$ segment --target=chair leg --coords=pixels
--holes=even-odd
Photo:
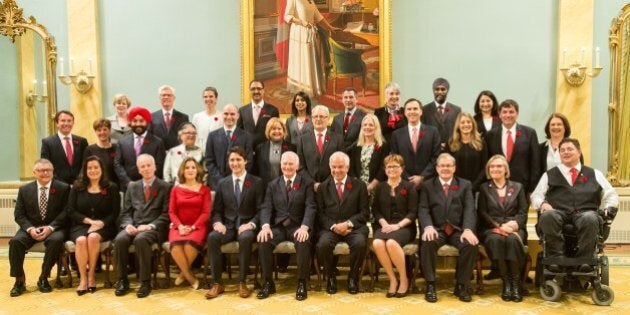
[[[105,263],[104,284],[104,288],[111,288],[112,286],[111,280],[110,277],[110,266],[112,262],[112,252],[111,248],[107,248],[102,254],[104,258]]]
[[[160,255],[161,257],[161,263],[164,270],[166,280],[165,287],[166,288],[170,288],[170,282],[171,278],[170,271],[170,253],[164,252]]]
[[[227,265],[228,275],[228,279],[232,280],[232,271],[231,260],[231,256],[229,255],[224,255],[223,259],[226,261],[226,264],[223,265]]]
[[[68,258],[69,260],[69,255],[64,249],[62,253],[61,253],[57,262],[57,273],[54,286],[56,288],[64,288],[64,285],[61,279],[61,270],[62,266],[66,268],[68,280],[67,287],[71,288],[72,286],[72,271],[69,267]]]
[[[274,276],[275,280],[278,280],[278,276],[277,259],[277,254],[273,254],[273,260]]]
[[[322,275],[320,269],[319,263],[316,256],[313,256],[313,264],[314,262],[317,278],[317,284],[315,288],[316,291],[321,291],[322,289]]]
[[[414,254],[415,255],[410,255],[409,257],[411,261],[411,270],[409,274],[408,272],[408,277],[410,280],[411,289],[410,292],[414,294],[418,294],[421,292],[420,291],[416,283],[417,275],[416,276],[417,265],[419,262],[416,255]]]
[[[368,292],[373,292],[377,278],[378,270],[378,259],[372,259],[369,266],[370,266],[370,270],[371,280],[368,290]],[[371,255],[375,255],[372,252]]]
[[[477,286],[475,294],[476,293],[477,295],[481,295],[484,293],[483,280],[482,268],[483,256],[479,254],[477,256],[475,269],[476,267],[476,282]]]
[[[260,272],[260,268],[259,255],[256,248],[256,250],[253,253],[253,260],[255,268],[254,273],[254,289],[261,289],[262,287],[259,281],[258,280],[258,273]]]
[[[532,265],[532,261],[531,256],[530,257],[527,253],[525,264],[522,272],[521,279],[521,294],[524,295],[529,295],[529,291],[526,284],[527,282],[527,278]]]
[[[154,250],[152,254],[152,267],[153,279],[153,283],[152,285],[153,289],[158,289],[160,288],[157,275],[158,271],[158,266],[160,259],[159,254],[160,256],[159,249],[158,251]]]

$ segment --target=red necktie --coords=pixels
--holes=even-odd
[[[292,188],[292,182],[291,180],[287,180],[286,185],[286,190],[287,200],[289,200],[289,195]]]
[[[448,235],[446,236],[450,236],[453,232],[454,231],[453,227],[450,223],[446,223],[443,228],[443,231]]]
[[[349,113],[348,111],[345,115],[343,123],[343,132],[346,133],[347,133],[350,119],[351,115],[350,111]]]
[[[323,135],[322,133],[318,133],[317,138],[317,147],[319,155],[321,156],[323,151]]]
[[[573,168],[570,169],[571,177],[571,181],[572,185],[574,185],[577,179],[578,175],[578,173],[577,169]]]
[[[337,182],[336,184],[338,197],[340,201],[342,198],[342,193],[343,195],[342,186],[342,182]]]
[[[70,142],[70,137],[66,136],[65,138],[64,136],[65,144],[66,157],[69,165],[72,166],[73,162],[73,155],[72,146]]]
[[[506,148],[506,157],[508,161],[511,161],[511,159],[514,147],[514,141],[510,130],[507,131]]]
[[[417,152],[418,133],[418,128],[416,127],[415,126],[412,130],[412,139],[411,139],[413,151],[416,152]]]
[[[149,185],[145,185],[144,188],[144,194],[145,202],[149,200],[151,192],[151,187]]]
[[[167,112],[163,115],[165,115],[165,123],[168,129],[172,128],[171,127],[171,116],[170,118],[171,114],[168,112]]]
[[[449,192],[449,188],[450,188],[449,184],[443,184],[443,189],[445,197],[448,197]]]

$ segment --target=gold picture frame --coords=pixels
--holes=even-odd
[[[240,0],[240,18],[241,40],[241,91],[242,103],[244,104],[250,101],[249,86],[249,82],[255,78],[255,49],[257,49],[255,40],[254,21],[255,9],[254,0]],[[385,102],[385,97],[383,91],[386,84],[391,81],[392,77],[391,46],[391,32],[392,28],[391,19],[391,5],[392,0],[372,0],[378,4],[378,15],[377,19],[378,31],[378,87],[376,100],[381,107]],[[270,14],[269,19],[278,18],[278,14]],[[365,11],[363,15],[371,15],[374,13]]]

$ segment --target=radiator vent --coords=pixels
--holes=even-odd
[[[0,237],[13,237],[19,228],[19,226],[15,223],[14,216],[15,201],[17,197],[18,189],[0,189]]]
[[[616,190],[620,193],[619,200],[619,204],[618,213],[611,227],[611,232],[607,241],[607,243],[624,244],[630,244],[630,195],[624,194],[623,196],[624,191]]]

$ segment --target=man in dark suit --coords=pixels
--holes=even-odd
[[[264,198],[263,186],[260,178],[250,174],[246,171],[247,155],[241,147],[231,147],[228,152],[229,166],[232,174],[221,180],[215,190],[212,217],[213,231],[207,236],[208,258],[211,264],[213,283],[210,289],[205,295],[208,300],[216,297],[224,292],[224,288],[222,280],[223,264],[221,245],[236,240],[239,244],[239,280],[238,295],[243,298],[249,297],[251,292],[246,285],[246,278],[250,263],[252,246],[256,239],[256,230],[259,225],[260,215],[259,210]]]
[[[511,175],[510,179],[518,182],[522,184],[529,195],[536,187],[540,172],[540,158],[537,134],[533,128],[517,123],[519,111],[519,106],[516,101],[509,99],[502,102],[499,107],[499,116],[502,122],[501,128],[493,129],[487,133],[485,138],[488,149],[488,156],[492,156],[498,154],[504,155],[509,163]]]
[[[312,117],[314,130],[303,134],[300,138],[298,144],[298,154],[300,161],[300,175],[314,181],[314,188],[316,192],[320,183],[330,176],[329,158],[335,151],[344,151],[343,137],[339,134],[331,132],[327,127],[329,118],[329,112],[327,107],[320,105],[316,105],[312,110]]]
[[[287,240],[293,242],[296,248],[298,273],[298,284],[296,292],[296,299],[300,301],[307,298],[307,281],[310,272],[311,246],[310,234],[313,229],[316,211],[316,206],[312,181],[296,174],[299,166],[299,159],[296,153],[288,151],[282,154],[281,161],[282,176],[276,178],[268,184],[264,201],[261,210],[260,221],[262,228],[258,235],[259,251],[264,283],[262,288],[256,296],[260,299],[266,298],[271,294],[275,293],[275,286],[272,275],[273,267],[273,251],[276,245]]]
[[[51,292],[52,288],[47,279],[54,264],[58,262],[66,235],[66,214],[64,210],[69,195],[70,187],[61,181],[53,179],[54,165],[46,159],[39,159],[34,163],[33,172],[36,180],[19,188],[17,200],[14,213],[16,222],[20,228],[15,235],[9,242],[10,276],[17,278],[9,296],[16,297],[26,291],[24,270],[23,265],[26,252],[37,242],[43,242],[46,248],[39,278],[37,284],[39,291],[43,293]]]
[[[72,185],[79,174],[81,169],[84,152],[88,145],[86,138],[71,134],[74,123],[74,116],[70,111],[62,110],[55,114],[55,121],[57,125],[57,134],[42,139],[41,154],[41,158],[49,160],[54,166],[54,178],[67,184]]]
[[[156,136],[163,140],[166,151],[180,144],[178,132],[182,124],[189,121],[189,116],[174,109],[173,107],[176,96],[175,95],[175,89],[168,85],[164,85],[159,88],[159,98],[161,103],[162,109],[152,113],[152,117],[149,130]]]
[[[345,152],[349,152],[351,148],[356,145],[360,130],[362,121],[366,113],[357,107],[357,90],[353,87],[346,87],[342,94],[342,101],[345,108],[344,112],[334,117],[331,127],[331,131],[343,135],[344,141]]]
[[[323,266],[328,278],[326,291],[330,294],[337,293],[337,286],[333,254],[333,250],[338,242],[347,242],[350,248],[350,271],[348,277],[348,293],[353,294],[358,293],[358,283],[360,276],[359,272],[366,253],[368,229],[366,223],[369,216],[367,185],[359,179],[347,175],[350,161],[345,153],[339,151],[332,154],[330,160],[331,176],[323,182],[316,196],[320,229],[316,249],[318,260]]]
[[[450,84],[445,78],[437,78],[433,83],[433,87],[434,101],[425,105],[423,109],[422,123],[436,127],[438,129],[440,136],[441,149],[444,150],[449,139],[451,138],[457,116],[461,111],[460,107],[446,101],[447,95],[450,89]]]
[[[246,170],[251,172],[253,165],[253,156],[252,135],[240,128],[238,128],[236,123],[239,118],[238,108],[233,104],[226,104],[223,109],[223,127],[209,133],[206,142],[206,147],[205,151],[206,157],[205,164],[208,171],[207,184],[212,190],[216,190],[217,185],[221,179],[231,174],[231,171],[228,165],[228,149],[238,146],[246,152]]]
[[[400,105],[400,87],[398,83],[394,82],[389,82],[385,87],[384,91],[386,100],[386,104],[382,107],[378,108],[374,111],[374,115],[378,118],[382,133],[387,143],[390,143],[391,136],[392,132],[402,127],[407,124],[404,114],[404,110]]]
[[[279,111],[274,105],[264,102],[264,81],[254,79],[251,81],[249,86],[251,99],[251,103],[243,105],[239,110],[239,116],[237,126],[251,134],[253,137],[253,149],[260,143],[266,141],[265,132],[266,125],[269,119],[273,117],[279,117]]]
[[[119,141],[114,162],[114,168],[117,176],[120,182],[121,189],[125,191],[129,182],[141,179],[142,177],[138,170],[136,160],[140,154],[148,154],[154,157],[156,166],[156,176],[162,178],[165,155],[164,142],[146,129],[151,120],[151,113],[145,108],[138,106],[130,110],[128,116],[129,123],[133,133],[124,137]]]
[[[419,218],[422,232],[421,245],[421,260],[422,268],[426,281],[425,300],[432,303],[437,301],[437,292],[435,286],[435,265],[438,248],[446,244],[450,244],[459,250],[456,268],[456,287],[454,293],[462,301],[470,303],[471,299],[467,285],[470,281],[474,264],[477,254],[477,248],[478,240],[474,233],[477,220],[471,182],[464,179],[454,177],[456,165],[455,158],[446,152],[438,156],[436,169],[439,176],[429,180],[422,185],[419,207]]]
[[[435,127],[420,122],[423,115],[422,107],[419,100],[411,98],[405,102],[404,110],[408,125],[401,128],[393,132],[390,144],[392,153],[400,154],[405,159],[405,169],[403,172],[403,177],[413,183],[418,190],[424,179],[435,174],[435,161],[439,153],[440,147],[439,133]]]
[[[136,256],[138,260],[137,268],[141,285],[136,294],[138,298],[143,298],[149,295],[151,291],[151,282],[152,244],[160,244],[166,239],[169,221],[168,210],[171,185],[155,176],[156,167],[154,158],[147,154],[140,154],[137,160],[137,166],[142,178],[130,183],[125,194],[124,205],[119,217],[119,225],[121,230],[114,240],[116,266],[118,281],[115,291],[115,296],[124,296],[129,290],[129,281],[127,277],[127,266],[129,262],[129,247],[134,244]]]

